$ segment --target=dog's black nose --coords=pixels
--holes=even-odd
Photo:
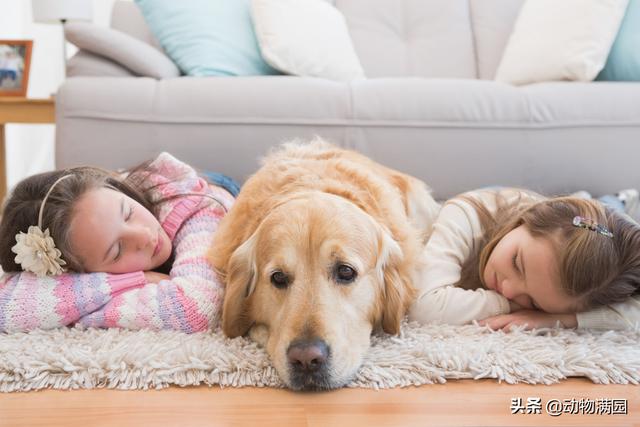
[[[321,371],[325,368],[329,353],[328,347],[325,342],[319,339],[312,340],[298,340],[293,342],[289,347],[287,351],[287,358],[293,370],[300,374],[309,373],[313,373]]]

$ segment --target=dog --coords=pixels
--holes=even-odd
[[[232,209],[222,220],[216,233],[208,257],[226,287],[222,315],[222,329],[229,338],[248,335],[266,349],[280,377],[289,388],[296,390],[321,390],[341,387],[355,375],[370,344],[371,332],[378,330],[397,335],[402,320],[414,296],[413,277],[420,265],[420,255],[439,209],[427,186],[420,180],[383,166],[356,152],[339,148],[318,138],[307,143],[293,142],[284,144],[265,158],[262,166],[243,186]]]

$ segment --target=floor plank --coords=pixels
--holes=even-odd
[[[469,380],[451,381],[446,384],[387,390],[344,389],[319,393],[297,393],[286,390],[251,388],[238,389],[211,387],[170,388],[158,391],[79,390],[69,391],[48,390],[37,392],[0,394],[0,426],[182,426],[233,426],[248,425],[261,427],[280,426],[343,427],[452,425],[461,426],[483,425],[500,426],[568,425],[593,426],[640,426],[640,387],[631,385],[596,385],[585,379],[570,379],[551,386],[540,386],[499,384],[494,380]],[[626,399],[628,415],[607,415],[563,414],[554,418],[545,412],[545,403],[551,399]],[[542,414],[511,414],[511,399],[519,396],[525,405],[528,398],[541,398]]]

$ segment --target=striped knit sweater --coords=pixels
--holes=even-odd
[[[48,329],[77,324],[89,327],[118,327],[132,329],[172,329],[189,333],[206,330],[217,325],[223,297],[223,289],[206,259],[206,253],[220,220],[233,203],[233,198],[226,190],[209,184],[197,175],[194,169],[165,152],[151,163],[154,171],[144,182],[155,186],[153,196],[156,200],[177,195],[186,195],[161,203],[158,219],[171,239],[175,258],[170,273],[170,280],[164,280],[159,283],[147,283],[143,271],[121,274],[95,273],[64,273],[58,276],[39,278],[30,272],[8,273],[0,278],[0,332],[30,331],[37,328]],[[222,203],[224,207],[210,198],[199,194],[208,194]]]

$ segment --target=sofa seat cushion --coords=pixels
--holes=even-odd
[[[494,81],[442,79],[372,79],[353,83],[354,120],[372,125],[382,125],[464,127],[473,128],[477,127],[538,128],[572,126],[610,126],[624,124],[640,125],[640,86],[629,83],[580,83],[552,82],[536,84],[520,88]]]
[[[353,83],[354,118],[373,125],[438,126],[488,126],[517,124],[527,120],[527,104],[522,92],[510,86],[487,81],[472,80],[403,78],[358,81]]]
[[[180,123],[295,123],[344,123],[344,119],[349,116],[351,100],[347,85],[323,79],[286,76],[257,76],[240,78],[232,77],[214,77],[206,78],[186,77],[158,80],[147,78],[132,79],[79,77],[69,79],[60,92],[61,103],[67,98],[74,100],[73,107],[65,110],[66,116],[135,122]]]
[[[150,78],[100,78],[99,83],[92,77],[77,77],[69,80],[61,92],[61,103],[66,97],[74,99],[73,107],[63,109],[66,116],[111,120],[169,123],[292,124],[326,126],[454,127],[475,128],[489,127],[506,128],[553,128],[571,126],[613,126],[640,123],[640,86],[632,83],[612,82],[582,83],[551,82],[531,85],[520,88],[492,81],[447,79],[398,78],[360,80],[348,84],[321,79],[284,76],[261,76],[240,78],[195,78],[185,77],[158,81]]]
[[[538,127],[609,127],[632,126],[636,127],[640,125],[640,85],[629,83],[615,82],[587,83],[550,82],[528,86],[522,91],[527,98],[530,106],[530,118],[531,126]]]

